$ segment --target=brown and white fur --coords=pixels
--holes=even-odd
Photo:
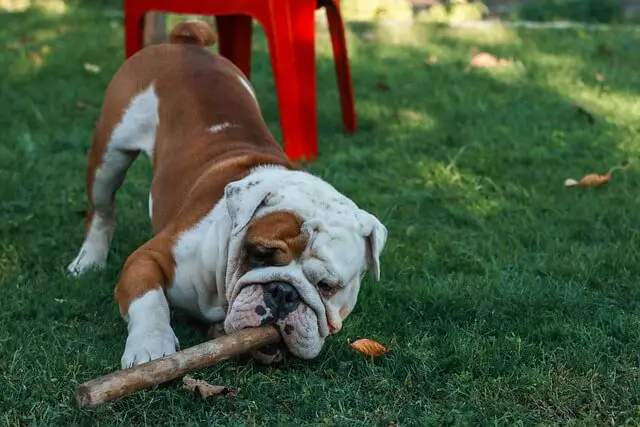
[[[321,179],[306,172],[288,160],[264,122],[253,88],[236,66],[203,47],[214,42],[214,32],[201,21],[185,21],[173,28],[169,43],[146,47],[123,63],[108,86],[89,155],[86,189],[92,208],[88,216],[84,244],[68,269],[74,276],[105,265],[115,224],[115,195],[125,177],[126,171],[141,151],[149,156],[153,165],[153,178],[149,198],[149,210],[154,236],[127,258],[114,291],[122,316],[128,323],[128,336],[121,362],[124,368],[174,353],[179,344],[170,324],[169,306],[180,308],[209,323],[223,322],[226,333],[271,322],[279,327],[286,350],[301,358],[316,358],[328,334],[338,332],[356,302],[362,276],[368,267],[379,280],[379,260],[388,232],[381,222]],[[265,351],[265,361],[281,360],[282,349]]]

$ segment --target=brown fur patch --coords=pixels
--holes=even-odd
[[[267,215],[251,222],[245,237],[245,250],[249,252],[249,256],[254,255],[265,257],[268,264],[280,266],[286,265],[301,256],[307,245],[308,237],[301,230],[303,219],[295,213],[284,211],[279,211]]]
[[[152,290],[166,287],[172,282],[175,269],[174,259],[167,254],[165,248],[170,246],[169,240],[164,235],[158,235],[130,255],[124,265],[117,285],[114,291],[114,296],[119,306],[121,314],[126,314],[132,302]]]

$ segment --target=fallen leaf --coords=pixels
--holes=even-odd
[[[578,181],[579,185],[584,187],[593,186],[598,186],[608,182],[612,179],[610,174],[605,175],[601,175],[593,173],[585,176]]]
[[[413,121],[419,121],[424,119],[424,117],[421,113],[409,110],[401,110],[397,112],[397,114],[399,118],[405,119]]]
[[[383,92],[384,91],[388,91],[390,90],[390,86],[386,83],[381,81],[378,81],[374,86],[374,88],[375,90]]]
[[[42,58],[38,52],[29,52],[27,56],[28,56],[28,59],[35,63],[38,67],[42,66],[43,62]]]
[[[363,338],[352,342],[347,343],[354,349],[368,356],[377,357],[382,355],[388,352],[388,349],[381,344],[376,341],[367,338]]]
[[[205,399],[211,396],[218,395],[228,395],[233,397],[237,396],[240,389],[221,386],[212,385],[205,381],[192,378],[188,375],[183,376],[183,388],[191,392],[196,394]]]
[[[84,63],[84,67],[85,71],[95,74],[99,73],[100,71],[100,67],[97,65],[89,63]]]
[[[615,166],[609,170],[606,174],[602,175],[595,173],[591,173],[584,176],[579,180],[577,180],[570,178],[565,180],[564,185],[567,187],[577,186],[586,187],[593,187],[600,186],[611,181],[613,171],[621,169],[626,169],[630,164],[627,160],[620,165]]]
[[[504,67],[508,66],[512,64],[512,62],[506,59],[498,58],[493,55],[486,52],[479,52],[473,56],[470,62],[470,67],[475,68],[487,68]]]

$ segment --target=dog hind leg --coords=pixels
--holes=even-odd
[[[145,151],[150,157],[152,155],[156,129],[158,123],[157,106],[158,102],[152,85],[134,97],[128,106],[119,109],[117,105],[104,111],[96,127],[88,162],[86,191],[91,207],[87,217],[85,239],[77,255],[67,268],[71,275],[78,276],[93,268],[101,268],[105,266],[112,236],[116,226],[115,195],[123,182],[128,169],[141,151]],[[108,105],[109,100],[106,96],[104,103]],[[118,114],[111,111],[125,111]]]

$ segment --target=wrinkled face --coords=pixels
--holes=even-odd
[[[238,279],[230,293],[228,314],[224,323],[227,334],[244,328],[270,324],[277,325],[282,337],[282,345],[267,346],[253,356],[267,363],[281,360],[285,349],[295,356],[310,360],[318,355],[328,334],[340,331],[344,319],[351,313],[357,300],[361,279],[367,268],[367,259],[371,257],[370,236],[361,232],[360,227],[349,227],[338,223],[329,225],[320,221],[305,221],[295,213],[287,211],[277,211],[250,221],[240,247],[235,275]]]

